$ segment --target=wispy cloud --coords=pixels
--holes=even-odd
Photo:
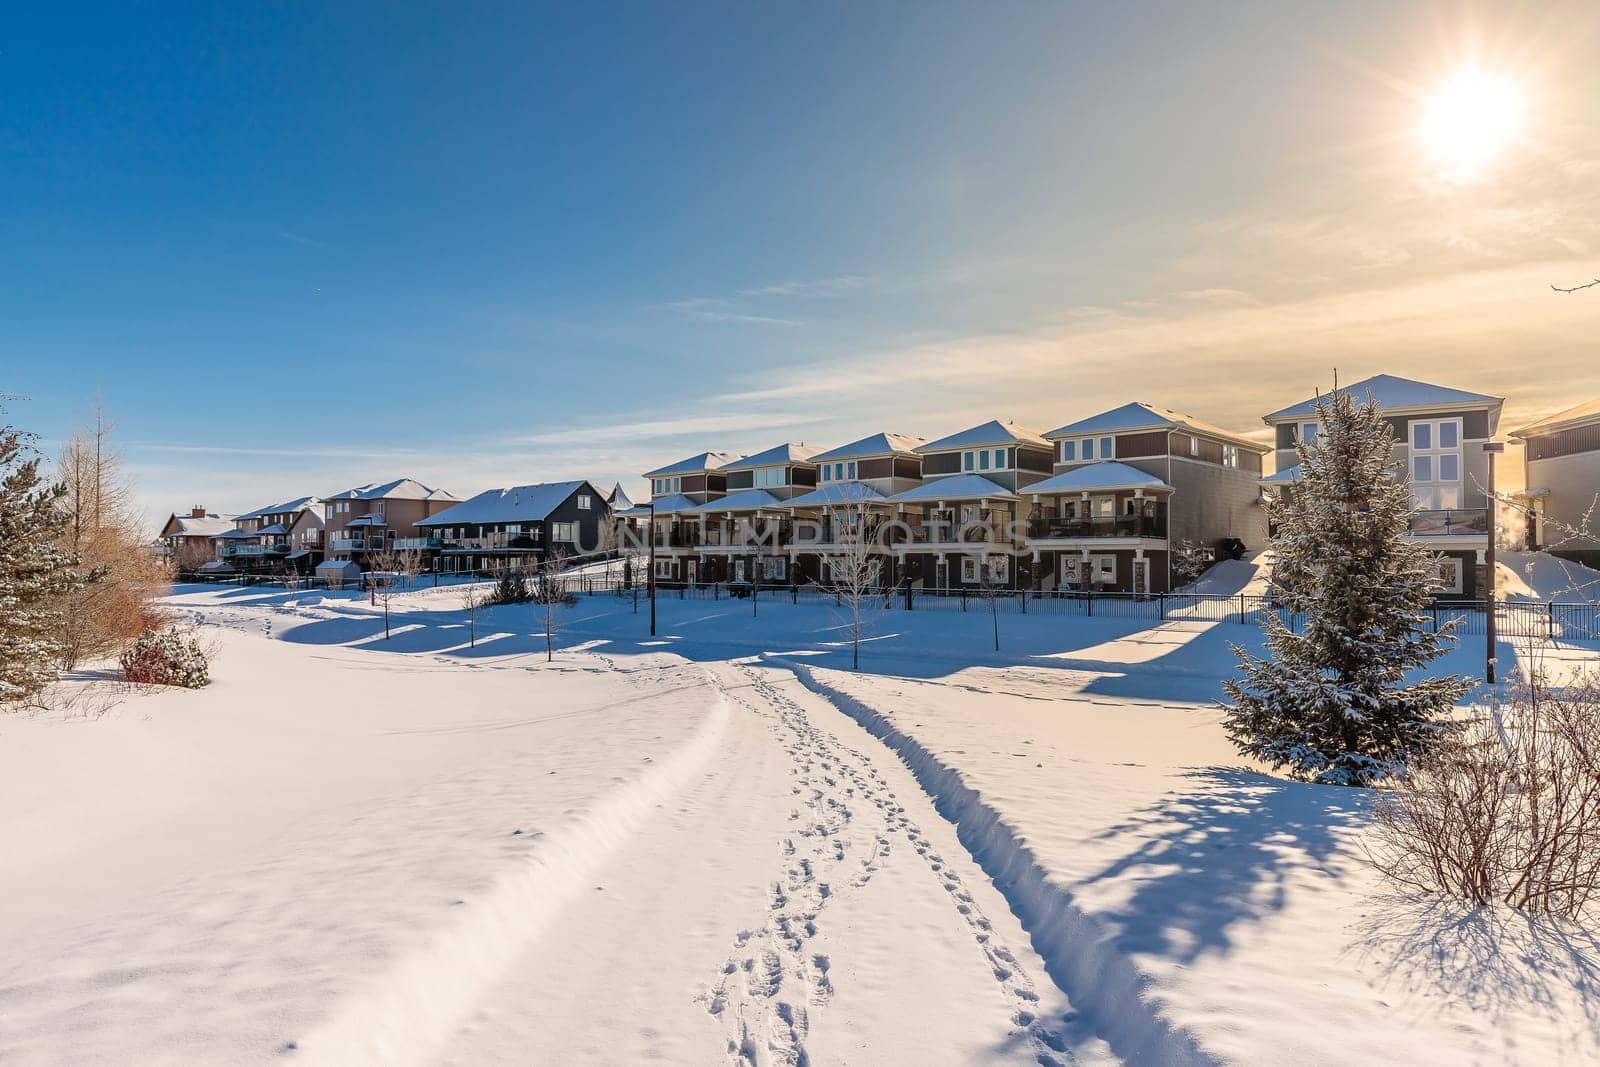
[[[667,311],[692,321],[727,323],[738,323],[769,326],[798,326],[803,324],[796,319],[759,314],[739,309],[729,300],[700,297],[654,305],[654,309]]]
[[[511,443],[540,446],[613,443],[623,437],[634,445],[688,438],[710,442],[712,435],[766,429],[790,428],[823,422],[820,416],[803,412],[741,412],[735,413],[687,415],[673,418],[642,418],[565,428],[518,436],[510,439]]]
[[[830,278],[807,281],[790,281],[739,290],[737,295],[756,298],[767,297],[823,298],[839,296],[862,288],[867,285],[869,279],[858,275],[840,275]]]

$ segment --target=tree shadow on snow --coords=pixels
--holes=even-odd
[[[1478,907],[1447,897],[1394,893],[1373,896],[1345,954],[1372,965],[1364,969],[1385,976],[1384,991],[1404,998],[1441,999],[1483,1015],[1491,1026],[1532,1009],[1551,1019],[1567,1018],[1578,1010],[1592,1042],[1600,1042],[1600,933],[1560,918],[1530,916],[1506,907]],[[1589,1056],[1600,1055],[1600,1049],[1593,1043],[1580,1051]]]
[[[1117,942],[1122,950],[1156,955],[1185,964],[1204,954],[1229,950],[1233,928],[1282,909],[1289,875],[1310,869],[1328,874],[1349,854],[1351,834],[1367,803],[1362,791],[1284,781],[1248,771],[1214,768],[1187,773],[1183,788],[1100,833],[1100,840],[1131,842],[1131,850],[1087,880],[1091,883],[1124,881],[1137,887],[1125,904],[1107,914],[1122,929]]]

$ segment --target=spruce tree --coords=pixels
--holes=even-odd
[[[1407,674],[1441,655],[1453,636],[1428,630],[1423,613],[1433,599],[1438,556],[1406,536],[1413,508],[1408,487],[1392,468],[1393,431],[1370,399],[1359,407],[1347,393],[1336,393],[1316,406],[1321,428],[1314,442],[1298,444],[1301,478],[1268,507],[1275,523],[1273,585],[1284,605],[1305,620],[1298,635],[1275,614],[1268,618],[1264,659],[1234,645],[1239,661],[1238,676],[1226,682],[1225,727],[1237,749],[1297,778],[1330,784],[1367,785],[1389,778],[1451,730],[1450,711],[1470,680],[1451,676],[1407,682]]]
[[[69,518],[59,504],[64,487],[45,485],[39,473],[40,458],[33,449],[31,436],[8,425],[0,425],[0,702],[15,702],[31,697],[57,678],[63,646],[60,613],[55,609],[59,596],[81,589],[88,577],[77,572],[78,558],[61,545]]]

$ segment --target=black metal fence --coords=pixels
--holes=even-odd
[[[1306,619],[1271,596],[1256,594],[1208,594],[1186,593],[1142,594],[1083,591],[995,590],[992,594],[968,590],[928,590],[899,586],[874,593],[867,602],[876,610],[987,612],[993,610],[1012,615],[1219,623],[1264,626],[1272,615],[1297,633]],[[1507,639],[1600,640],[1600,604],[1512,600],[1497,602],[1497,634]],[[846,595],[813,584],[690,583],[656,582],[656,594],[661,600],[746,601],[757,611],[762,603],[846,606]],[[1436,631],[1451,627],[1460,636],[1484,635],[1488,623],[1484,600],[1440,600],[1423,612],[1423,625]],[[197,574],[181,576],[183,581],[292,590],[333,589],[333,584],[314,577]],[[604,575],[570,575],[559,580],[565,591],[578,595],[607,595],[644,600],[650,593],[644,581],[624,582],[620,577]],[[495,572],[462,572],[416,576],[408,585],[412,590],[496,578]],[[337,588],[366,588],[360,582],[344,581]]]

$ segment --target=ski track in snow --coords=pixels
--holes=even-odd
[[[782,842],[783,877],[772,885],[768,921],[758,929],[742,931],[706,1005],[724,1024],[729,1062],[741,1065],[799,1067],[809,1062],[805,1046],[812,1011],[823,1009],[831,996],[830,959],[809,947],[828,904],[840,892],[865,887],[898,843],[912,848],[947,893],[952,907],[963,919],[1012,1009],[1011,1024],[1025,1034],[1036,1063],[1051,1067],[1073,1062],[1064,1036],[1045,1025],[1037,1014],[1039,996],[1013,951],[1002,943],[952,865],[929,843],[868,756],[813,723],[806,710],[770,680],[770,669],[739,663],[755,699],[733,686],[724,690],[738,705],[763,718],[792,761],[794,806],[789,815],[795,831]]]

